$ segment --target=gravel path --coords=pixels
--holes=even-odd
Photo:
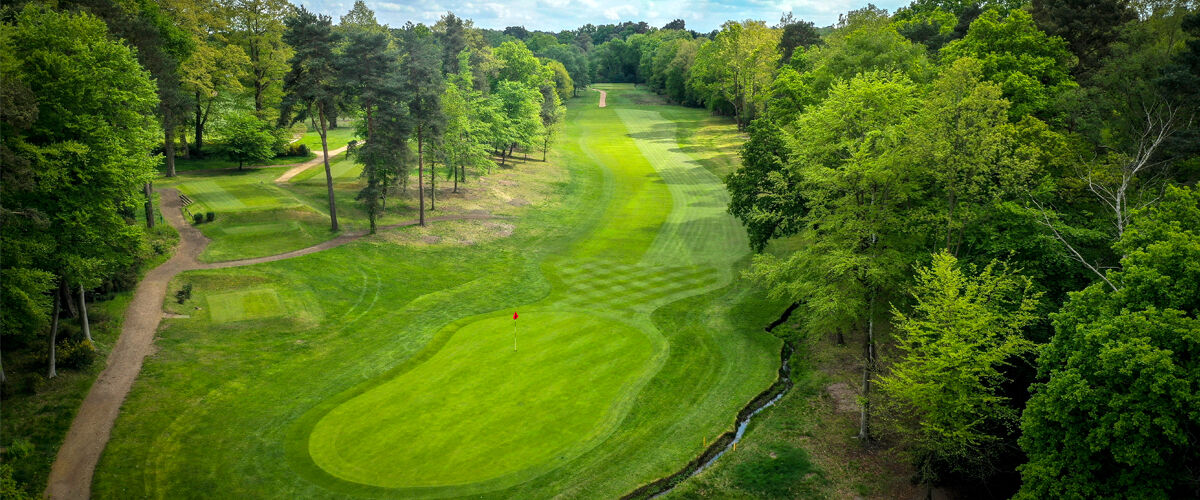
[[[286,171],[274,180],[278,183],[286,182],[295,176],[304,171],[315,166],[319,165],[323,166],[324,158],[319,155],[317,158],[298,164]],[[331,159],[346,150],[348,146],[343,147],[332,150],[328,153]]]
[[[599,103],[598,107],[602,108],[606,107],[606,95],[607,95],[606,91],[595,89],[593,88],[589,90],[596,91],[600,93]]]
[[[45,496],[51,499],[88,499],[95,468],[106,445],[123,402],[139,373],[145,357],[155,352],[153,339],[163,316],[162,307],[170,280],[180,272],[197,269],[227,268],[276,261],[314,253],[343,245],[366,235],[362,232],[349,233],[311,247],[272,256],[216,263],[201,263],[196,260],[210,241],[199,231],[183,219],[178,190],[160,188],[162,216],[180,233],[180,241],[170,259],[147,273],[137,287],[125,314],[121,335],[108,358],[107,365],[93,384],[76,415],[52,466]],[[494,218],[488,214],[467,214],[432,217],[429,221]],[[419,224],[414,220],[381,227],[382,230]]]

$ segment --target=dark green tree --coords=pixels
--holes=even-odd
[[[296,112],[293,123],[308,118],[321,137],[332,231],[339,231],[327,139],[329,118],[336,114],[338,97],[340,93],[334,48],[337,42],[330,17],[313,13],[301,6],[286,21],[287,30],[283,40],[295,50],[290,63],[291,68],[284,81],[284,110]]]
[[[801,229],[807,208],[800,191],[799,181],[794,170],[789,167],[790,151],[780,127],[764,118],[760,118],[752,123],[748,131],[750,137],[741,149],[741,166],[726,177],[725,182],[730,195],[729,212],[740,220],[746,226],[752,251],[761,252],[771,239],[790,236]]]
[[[1023,415],[1021,445],[1030,461],[1019,468],[1024,482],[1018,498],[1193,498],[1200,490],[1200,402],[1200,269],[1200,192],[1192,188],[1168,188],[1159,204],[1136,213],[1131,224],[1114,248],[1123,256],[1121,270],[1108,273],[1114,287],[1098,282],[1072,295],[1060,312],[1052,316],[1056,333],[1039,358],[1039,375],[1046,381],[1032,386],[1033,394]]]
[[[424,155],[427,144],[436,141],[442,132],[444,123],[440,100],[444,88],[444,79],[442,71],[442,54],[432,30],[421,24],[414,24],[409,22],[399,32],[399,36],[402,55],[401,60],[402,89],[409,113],[413,118],[413,131],[417,144],[419,207],[419,220],[421,225],[425,225]]]
[[[1123,25],[1137,18],[1136,13],[1127,0],[1032,0],[1032,15],[1038,27],[1048,35],[1060,37],[1066,41],[1071,51],[1078,59],[1078,63],[1073,69],[1074,75],[1081,76],[1089,74],[1110,51],[1110,45],[1120,37]]]

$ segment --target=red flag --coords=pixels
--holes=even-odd
[[[517,312],[514,312],[513,318],[514,320],[518,319],[518,315]]]

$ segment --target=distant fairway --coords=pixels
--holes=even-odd
[[[158,355],[151,359],[125,405],[97,474],[93,492],[99,497],[190,497],[201,491],[223,497],[326,498],[361,497],[612,498],[681,467],[731,424],[738,409],[774,379],[780,342],[761,330],[780,310],[738,277],[749,256],[744,231],[724,210],[727,197],[719,177],[731,166],[728,150],[709,147],[705,141],[736,142],[734,127],[699,110],[634,103],[653,100],[627,85],[606,85],[607,107],[598,109],[596,92],[570,101],[563,139],[550,161],[562,171],[535,162],[516,167],[558,182],[555,201],[511,219],[512,236],[472,246],[405,246],[375,237],[302,258],[237,269],[189,272],[175,281],[196,283],[194,302],[210,311],[165,323]],[[248,248],[261,235],[294,230],[281,221],[236,217],[210,234]],[[257,203],[253,182],[242,188],[216,183],[242,205]],[[324,174],[291,182],[309,196],[319,196]],[[202,183],[205,202],[236,205]],[[334,169],[342,180],[355,174],[343,160]],[[516,352],[513,348],[513,310],[519,311]],[[193,305],[167,307],[187,314]]]

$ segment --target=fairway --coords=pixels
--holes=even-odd
[[[299,258],[237,269],[194,271],[177,277],[174,286],[195,282],[194,300],[209,311],[164,322],[159,354],[149,359],[126,404],[96,475],[97,496],[190,497],[201,491],[236,497],[591,498],[620,496],[641,484],[674,472],[730,427],[739,408],[773,382],[780,343],[761,328],[781,310],[739,277],[750,255],[743,229],[724,209],[728,197],[720,178],[730,165],[729,153],[687,142],[700,131],[730,138],[734,127],[701,111],[642,104],[644,93],[626,85],[598,85],[607,91],[607,107],[599,108],[597,92],[570,101],[561,145],[548,164],[527,163],[516,168],[555,188],[554,200],[513,212],[511,236],[469,246],[395,244],[383,235]],[[256,185],[192,184],[192,190],[212,204],[254,204]],[[290,224],[248,218],[212,234],[219,240],[292,231]],[[355,176],[351,161],[333,165],[339,180]],[[299,318],[288,312],[301,305],[321,313]],[[187,313],[191,307],[167,303],[167,309]],[[515,179],[500,169],[498,179]]]

